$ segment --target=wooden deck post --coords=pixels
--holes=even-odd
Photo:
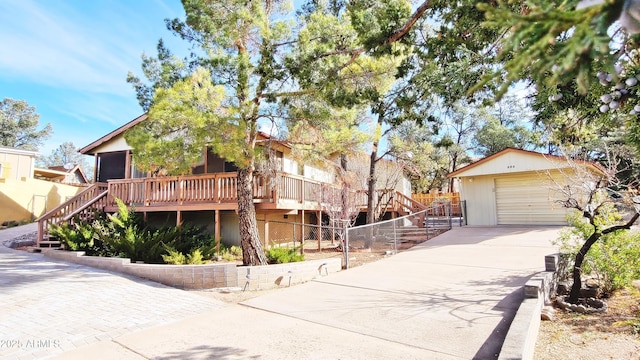
[[[318,251],[321,251],[322,230],[322,213],[321,211],[317,211],[317,230],[318,228],[317,239]]]
[[[132,156],[131,150],[127,150],[125,153],[125,179],[130,179],[132,176],[131,166],[132,160],[131,156]]]
[[[182,211],[178,210],[176,212],[176,227],[180,228],[182,224]]]
[[[214,235],[216,242],[216,251],[219,255],[220,251],[220,240],[221,236],[220,215],[220,210],[215,210],[214,221],[215,226]]]
[[[302,217],[301,222],[302,226],[301,224],[300,238],[301,246],[300,252],[303,256],[304,252],[305,238],[305,214],[304,205],[303,208],[301,211],[301,217]]]
[[[214,197],[214,202],[216,203],[220,203],[220,190],[221,186],[220,184],[222,180],[221,179],[218,175],[219,174],[215,174],[214,177],[214,187],[213,191]]]
[[[266,249],[268,248],[269,238],[269,221],[267,215],[268,214],[264,214],[264,249]]]

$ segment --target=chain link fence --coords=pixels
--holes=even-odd
[[[273,246],[299,249],[300,253],[306,255],[323,253],[327,256],[342,252],[343,262],[343,268],[349,268],[349,253],[374,253],[384,255],[392,255],[428,240],[452,228],[454,222],[459,222],[460,218],[452,216],[451,206],[450,202],[442,202],[420,212],[393,219],[356,227],[319,225],[288,222],[258,220],[260,235],[268,248]]]
[[[268,247],[274,246],[290,248],[299,248],[300,253],[331,252],[341,251],[341,245],[345,236],[345,228],[325,225],[305,224],[292,222],[270,221],[258,220],[259,227],[261,230],[261,237]]]
[[[345,239],[343,267],[349,268],[349,252],[371,252],[382,253],[386,255],[392,255],[412,247],[417,244],[428,240],[452,228],[451,202],[444,202],[435,205],[425,210],[397,218],[347,229]]]

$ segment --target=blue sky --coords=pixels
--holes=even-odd
[[[133,88],[125,81],[129,70],[141,76],[141,54],[155,55],[157,42],[161,38],[178,56],[180,50],[186,51],[186,45],[167,30],[164,23],[165,18],[185,17],[180,0],[0,0],[0,38],[2,42],[0,49],[0,99],[9,98],[24,100],[36,108],[41,124],[52,123],[54,133],[39,150],[42,155],[48,155],[63,142],[72,141],[78,148],[82,147],[141,114],[142,110],[138,104]]]

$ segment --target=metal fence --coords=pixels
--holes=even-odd
[[[274,246],[290,248],[299,248],[301,253],[329,251],[334,252],[341,249],[341,245],[345,235],[345,231],[344,227],[334,227],[326,225],[306,224],[292,222],[270,221],[266,227],[264,220],[258,220],[261,238],[266,240],[267,246]]]
[[[269,221],[268,225],[263,221],[258,221],[262,239],[266,239],[268,247],[275,246],[300,249],[300,253],[308,255],[315,253],[325,253],[338,254],[342,251],[343,263],[343,268],[349,268],[349,253],[374,253],[384,255],[391,255],[410,248],[417,244],[428,240],[450,229],[456,224],[463,224],[462,219],[456,216],[452,216],[451,205],[448,201],[428,209],[405,216],[372,224],[354,227],[306,224],[290,222]]]
[[[391,255],[403,250],[410,248],[417,244],[428,240],[450,229],[453,224],[451,212],[451,205],[448,201],[425,210],[402,217],[356,227],[346,229],[343,266],[349,269],[349,252],[373,252]]]

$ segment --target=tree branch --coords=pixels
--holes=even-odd
[[[382,46],[390,44],[398,41],[404,37],[424,14],[431,4],[429,0],[425,0],[416,10],[411,16],[403,25],[402,27],[398,29],[392,34],[381,42],[379,45]],[[365,48],[355,48],[357,49],[338,50],[317,55],[315,59],[336,55],[352,54],[352,58],[348,62],[353,62],[356,57],[365,52]]]
[[[636,220],[640,217],[640,213],[636,212],[633,216],[626,224],[614,226],[609,228],[605,229],[601,232],[603,235],[614,232],[619,230],[630,229],[630,228]]]
[[[393,34],[382,42],[381,45],[385,45],[393,43],[399,40],[406,35],[416,22],[421,18],[424,13],[430,6],[430,0],[425,0],[416,10],[400,29],[396,30]]]

